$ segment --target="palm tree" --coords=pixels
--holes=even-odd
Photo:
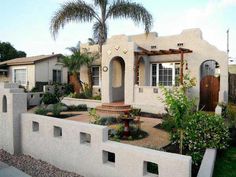
[[[71,52],[73,53],[71,54],[75,54],[80,52],[80,47],[81,43],[79,40],[77,44],[75,47],[69,47],[65,48],[67,49]]]
[[[133,20],[136,25],[140,23],[144,25],[145,31],[147,33],[149,33],[152,26],[153,19],[151,14],[140,4],[126,0],[115,0],[111,2],[108,0],[93,0],[93,4],[89,4],[84,1],[86,0],[78,0],[74,1],[67,2],[62,5],[58,11],[56,11],[51,21],[50,30],[55,39],[60,28],[63,28],[67,23],[72,22],[93,22],[93,33],[94,39],[98,39],[98,43],[100,47],[100,51],[102,50],[101,48],[107,39],[108,31],[108,19],[113,18],[113,19],[120,18],[129,18]]]
[[[88,44],[90,45],[94,45],[98,44],[98,43],[97,39],[89,38],[88,39]]]
[[[59,61],[65,66],[63,67],[67,67],[69,72],[71,75],[71,82],[74,87],[76,93],[80,93],[80,89],[83,93],[83,88],[81,82],[78,78],[78,77],[80,70],[81,66],[85,63],[83,63],[86,57],[85,55],[80,53],[81,52],[78,52],[74,53],[70,56],[65,56]]]

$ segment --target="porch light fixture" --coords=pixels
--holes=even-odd
[[[108,67],[107,66],[103,66],[103,70],[102,68],[103,72],[107,72],[108,71]]]

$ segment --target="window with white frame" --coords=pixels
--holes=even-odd
[[[56,83],[61,83],[62,78],[62,74],[61,70],[53,70],[53,82]]]
[[[99,86],[100,84],[100,79],[99,74],[100,70],[99,66],[93,66],[92,69],[92,78],[93,84],[92,82],[93,86]]]
[[[167,86],[178,85],[178,81],[180,70],[180,64],[178,63],[156,63],[151,65],[151,84],[152,86],[156,86],[160,85]]]
[[[21,85],[26,85],[27,81],[26,74],[26,69],[14,69],[14,78],[13,79],[14,83],[17,83]]]

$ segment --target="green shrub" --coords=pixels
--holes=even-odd
[[[140,116],[141,112],[141,109],[133,108],[132,108],[130,112],[130,114],[132,117],[139,116]]]
[[[175,130],[176,128],[175,122],[174,118],[169,115],[170,114],[165,114],[163,117],[163,121],[161,125],[161,129],[162,128],[168,132],[171,132]]]
[[[40,107],[35,110],[35,114],[42,115],[47,115],[48,111],[46,108]]]
[[[61,85],[65,88],[63,89],[64,95],[69,95],[69,94],[74,92],[74,86],[71,84],[65,84]]]
[[[129,140],[133,140],[145,138],[147,135],[148,137],[148,133],[142,130],[140,130],[136,124],[130,124],[130,136],[126,138]],[[113,127],[112,128],[109,132],[109,136],[112,140],[116,140],[119,139],[119,140],[123,139],[124,133],[124,124],[120,124],[122,123],[118,124],[117,124]]]
[[[227,104],[229,105],[221,105],[222,107],[222,115],[226,120],[229,125],[230,128],[235,128],[236,126],[236,106],[231,104]]]
[[[40,92],[40,88],[36,87],[33,87],[30,92]]]
[[[45,93],[42,98],[41,102],[43,102],[45,104],[54,104],[59,102],[58,98],[57,98],[56,94],[49,93]]]
[[[224,123],[224,119],[222,117],[215,115],[208,114],[203,112],[198,112],[191,116],[186,123],[186,127],[184,133],[184,148],[187,152],[187,154],[192,156],[193,161],[197,166],[201,160],[204,154],[205,149],[208,148],[226,149],[228,147],[229,137],[229,132],[227,127]]]
[[[101,117],[96,113],[96,109],[91,109],[89,112],[89,114],[91,118],[90,119],[90,123],[95,124],[99,124]]]
[[[97,96],[93,96],[92,99],[97,100],[101,100],[101,95],[95,95]]]
[[[87,111],[87,109],[88,109],[86,104],[82,104],[78,105],[76,106],[77,105],[73,105],[67,106],[67,107],[69,111]]]
[[[100,119],[98,123],[100,125],[111,125],[117,123],[117,118],[113,117],[104,117],[100,118]]]
[[[52,113],[53,117],[60,117],[60,113],[62,112],[62,106],[59,102],[58,104],[54,104],[53,106]]]

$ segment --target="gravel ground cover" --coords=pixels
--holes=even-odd
[[[0,149],[0,161],[1,161],[22,171],[33,177],[83,177],[79,175],[74,173],[64,171],[59,169],[54,166],[49,164],[46,162],[39,160],[37,160],[27,155],[12,155],[3,150]]]

